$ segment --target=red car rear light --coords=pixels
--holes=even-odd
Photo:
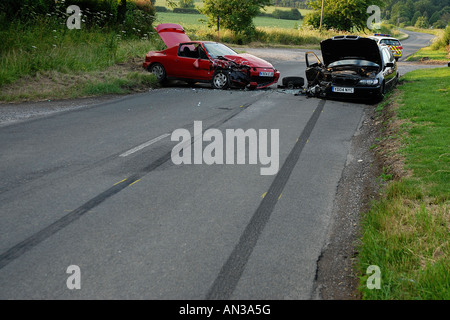
[[[399,46],[398,49],[402,50],[404,48],[401,46]]]

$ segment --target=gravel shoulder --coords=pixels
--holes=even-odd
[[[378,162],[370,148],[375,142],[379,132],[375,117],[374,106],[368,106],[360,123],[359,129],[355,133],[347,159],[336,193],[331,226],[328,236],[328,241],[318,262],[315,294],[317,299],[332,300],[360,300],[360,295],[358,291],[359,283],[359,274],[355,267],[358,252],[359,226],[361,215],[368,208],[370,201],[376,197],[380,186],[377,179],[382,172],[382,165]]]

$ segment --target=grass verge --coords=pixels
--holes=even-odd
[[[128,36],[125,32],[87,28],[80,30],[68,30],[65,26],[61,26],[48,19],[43,19],[31,26],[26,24],[14,23],[7,28],[0,31],[3,42],[0,46],[0,102],[15,102],[35,100],[72,98],[113,93],[118,94],[131,92],[155,87],[157,83],[155,77],[142,69],[145,54],[149,51],[162,48],[163,44],[157,35],[147,35],[143,38]]]
[[[371,208],[363,217],[361,242],[359,248],[359,270],[362,275],[360,288],[364,299],[421,299],[446,300],[450,299],[450,112],[448,106],[450,86],[450,68],[444,68],[416,70],[404,76],[398,89],[386,102],[378,107],[379,118],[382,128],[382,137],[374,148],[385,169],[380,179],[386,183],[379,199],[372,204]],[[379,266],[381,273],[381,289],[369,289],[367,285],[369,277],[366,273],[367,268],[372,265]]]
[[[407,61],[418,61],[430,63],[438,63],[445,62],[450,60],[450,47],[449,43],[450,39],[450,27],[447,27],[445,30],[441,29],[433,30],[432,32],[428,30],[419,29],[420,32],[427,32],[436,35],[436,36],[433,42],[430,46],[422,48],[418,51],[412,55],[407,58]]]

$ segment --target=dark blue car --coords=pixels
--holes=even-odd
[[[378,101],[382,99],[386,91],[395,85],[398,81],[397,63],[390,49],[384,45],[379,45],[373,39],[356,36],[337,36],[320,42],[323,62],[312,52],[306,52],[306,68],[307,90],[311,95],[325,98],[334,97],[348,99],[368,99]],[[310,62],[311,56],[314,56],[314,63]]]

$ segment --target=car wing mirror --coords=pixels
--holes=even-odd
[[[200,59],[196,59],[193,64],[194,68],[199,69],[200,67]]]
[[[391,62],[387,62],[389,63],[386,63],[385,67],[389,68],[393,68],[394,67],[394,63]]]

